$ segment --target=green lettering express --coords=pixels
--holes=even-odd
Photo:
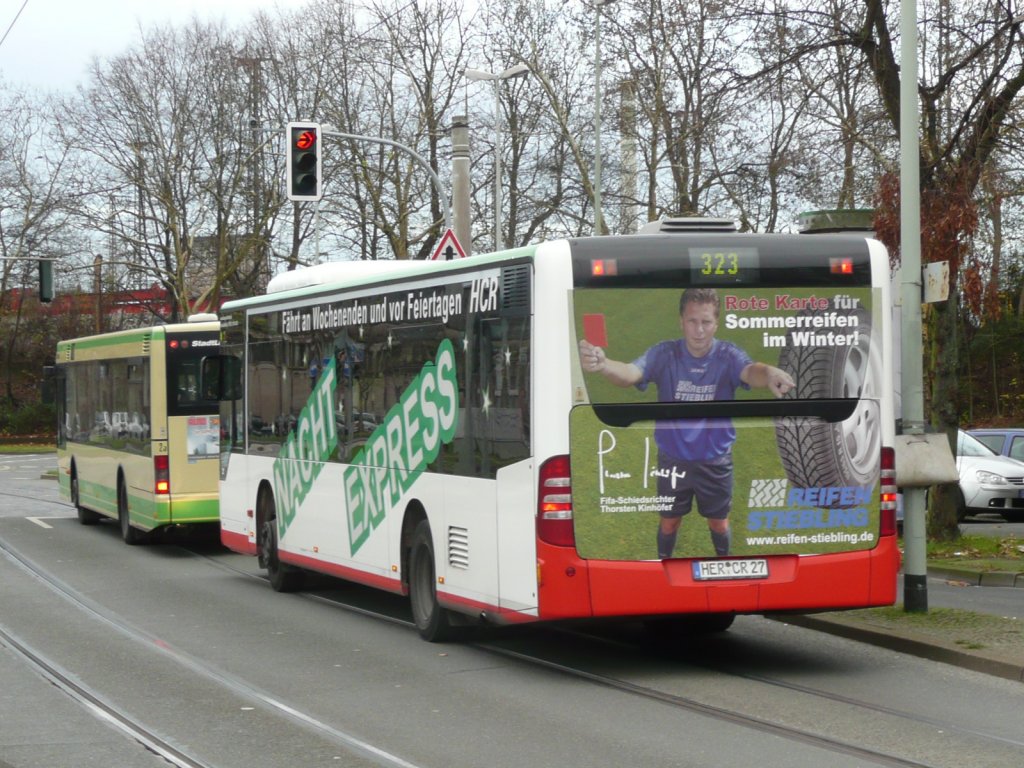
[[[434,360],[426,363],[418,375],[409,385],[344,473],[344,489],[349,529],[350,551],[354,555],[414,482],[420,472],[436,458],[442,445],[451,442],[455,435],[458,417],[458,394],[454,348],[447,338],[439,346]]]
[[[325,366],[299,417],[295,428],[289,435],[274,463],[273,470],[275,497],[278,507],[277,525],[279,538],[283,538],[285,532],[293,520],[299,506],[309,492],[324,463],[337,446],[337,434],[333,408],[336,387],[335,364],[333,358]]]

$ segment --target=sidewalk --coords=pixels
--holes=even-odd
[[[979,613],[975,622],[944,622],[940,620],[916,621],[912,615],[895,615],[873,609],[777,617],[780,621],[905,653],[1024,683],[1024,591],[1021,595],[1021,615],[1014,619]],[[950,579],[974,586],[995,586],[1024,588],[1024,573],[985,573],[958,568],[928,567],[929,577]]]

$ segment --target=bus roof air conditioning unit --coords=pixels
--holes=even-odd
[[[695,232],[734,232],[738,231],[736,223],[733,219],[723,218],[683,217],[669,217],[650,222],[640,228],[638,234],[678,233]]]

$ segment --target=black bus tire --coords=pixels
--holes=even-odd
[[[80,486],[77,472],[77,468],[73,465],[71,470],[70,489],[71,502],[76,510],[78,521],[83,525],[96,525],[101,519],[101,515],[91,510],[85,508],[81,505],[80,496]]]
[[[122,539],[128,545],[133,546],[144,542],[145,536],[141,531],[131,525],[130,518],[126,485],[123,477],[119,477],[117,485],[117,503],[118,519],[120,527]]]
[[[649,635],[656,639],[667,639],[690,638],[726,632],[732,626],[736,614],[728,613],[708,613],[706,614],[690,614],[648,618],[644,623],[644,628]]]
[[[300,568],[280,562],[277,540],[276,505],[271,494],[267,494],[263,501],[265,505],[262,525],[260,529],[260,544],[262,548],[269,582],[274,591],[283,593],[294,592],[302,588],[304,581],[304,573]]]
[[[413,618],[418,632],[428,642],[442,642],[456,638],[456,633],[446,609],[440,606],[437,600],[436,587],[435,557],[430,526],[428,520],[423,520],[418,523],[413,534],[409,557],[409,592]]]

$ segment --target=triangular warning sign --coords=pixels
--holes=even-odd
[[[442,237],[432,255],[430,260],[436,260],[449,261],[458,258],[465,258],[466,254],[452,229],[448,228]]]

